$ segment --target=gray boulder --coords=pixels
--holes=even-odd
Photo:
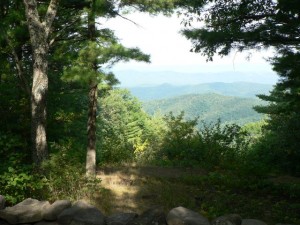
[[[138,217],[138,215],[134,213],[120,213],[107,217],[106,222],[107,225],[126,225],[133,221],[134,219]]]
[[[76,201],[73,206],[64,210],[58,217],[58,223],[62,225],[104,225],[105,223],[105,218],[103,214],[95,207],[83,201]]]
[[[6,221],[2,219],[0,219],[0,225],[8,225],[10,224]]]
[[[5,220],[11,224],[27,223],[31,223],[41,221],[43,218],[42,213],[45,207],[49,206],[50,205],[48,201],[40,201],[33,199],[29,198],[18,204],[12,207],[6,207],[5,209],[1,210],[0,211],[0,218],[4,219]]]
[[[198,213],[186,208],[182,207],[178,207],[173,209],[168,213],[167,218],[167,224],[170,225],[210,225],[209,220],[203,216]]]
[[[156,207],[151,209],[150,209],[141,214],[140,216],[128,224],[131,225],[167,225],[166,221],[166,217],[162,207]]]
[[[0,195],[0,210],[4,209],[5,207],[5,200],[4,196]]]
[[[44,209],[43,214],[43,219],[46,220],[52,221],[57,220],[58,215],[62,213],[65,209],[69,208],[72,205],[70,201],[66,200],[57,200],[51,205],[50,205]]]
[[[241,225],[268,225],[263,221],[255,219],[244,219],[243,218],[242,223]]]
[[[43,221],[45,220],[39,222],[34,224],[35,225],[59,225],[57,221]]]
[[[297,225],[295,224],[289,224],[278,223],[276,224],[274,225]]]
[[[213,225],[241,225],[242,221],[242,219],[240,215],[236,214],[231,214],[223,216],[222,216],[215,219],[210,223]]]

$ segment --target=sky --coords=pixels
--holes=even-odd
[[[139,24],[137,25],[120,17],[106,21],[99,22],[105,26],[115,31],[116,36],[120,39],[121,43],[127,47],[139,47],[143,52],[151,55],[151,63],[149,64],[138,62],[119,63],[114,66],[113,70],[117,75],[119,71],[129,70],[134,71],[169,71],[190,73],[219,72],[272,72],[270,64],[265,60],[273,54],[271,51],[259,52],[253,52],[250,60],[246,59],[248,53],[235,52],[223,58],[215,57],[213,62],[206,62],[206,58],[200,54],[189,52],[193,44],[179,33],[182,28],[181,21],[176,15],[169,17],[159,15],[154,17],[141,13],[126,14],[127,18]]]

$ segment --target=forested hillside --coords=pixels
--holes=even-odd
[[[184,110],[186,118],[191,119],[197,117],[207,123],[215,122],[220,118],[222,123],[235,123],[241,125],[251,122],[260,121],[264,116],[256,112],[253,108],[254,106],[264,104],[261,100],[249,98],[244,98],[225,96],[220,95],[210,93],[212,94],[196,94],[186,95],[170,98],[158,100],[148,101],[143,103],[143,107],[149,114],[153,115],[156,113],[167,114],[172,111],[174,114],[178,114]]]
[[[164,84],[156,86],[146,86],[128,87],[132,94],[137,97],[142,101],[149,100],[153,100],[166,98],[178,96],[182,95],[193,94],[214,93],[227,96],[234,96],[239,97],[254,98],[258,94],[268,94],[272,88],[272,84],[264,84],[244,82],[227,83],[219,82],[212,83],[203,83],[195,85],[178,85]]]
[[[270,224],[300,224],[300,182],[296,181],[300,173],[300,37],[300,0],[277,0],[237,1],[217,0],[213,1],[161,0],[157,1],[143,0],[45,0],[0,1],[0,213],[0,224],[7,224],[3,217],[4,207],[15,205],[27,198],[34,198],[51,202],[62,199],[74,201],[83,199],[101,206],[111,215],[116,201],[124,203],[116,194],[121,193],[104,187],[99,174],[107,167],[113,167],[133,165],[140,183],[130,177],[119,181],[126,185],[124,195],[135,193],[134,202],[139,193],[141,198],[157,200],[154,205],[162,205],[164,211],[185,204],[212,220],[220,215],[239,214],[246,218],[259,218]],[[182,23],[186,28],[180,33],[192,42],[192,51],[207,57],[207,61],[212,61],[215,55],[226,56],[233,52],[248,50],[274,49],[274,54],[268,60],[280,78],[270,93],[260,92],[259,98],[244,98],[214,94],[190,94],[154,101],[142,102],[127,90],[116,88],[118,81],[111,68],[117,63],[133,60],[139,62],[150,62],[150,55],[144,53],[137,47],[127,47],[121,43],[114,30],[106,27],[99,21],[121,16],[132,11],[136,11],[153,15],[179,13],[184,17]],[[139,167],[155,167],[162,171],[167,167],[176,167],[176,171],[194,171],[196,175],[184,173],[177,179],[153,178],[140,178]],[[198,88],[228,95],[252,96],[249,84],[239,84],[234,89],[221,83]],[[162,96],[174,92],[168,87],[162,87],[158,93]],[[230,82],[231,76],[224,71],[220,82]],[[161,78],[161,73],[147,78],[154,83]],[[124,202],[127,211],[139,205]],[[21,224],[28,224],[12,213],[11,217]],[[197,73],[179,80],[180,85],[183,79],[196,78]],[[180,92],[190,91],[188,87]],[[159,221],[166,220],[159,215]],[[133,174],[129,166],[127,172]],[[83,224],[79,217],[78,223]]]

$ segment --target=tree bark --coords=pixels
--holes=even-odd
[[[96,123],[97,109],[98,89],[98,84],[91,86],[89,92],[89,102],[88,123],[87,129],[88,133],[88,145],[87,149],[86,166],[86,175],[89,176],[94,176],[96,173]]]
[[[98,85],[97,81],[90,81],[89,96],[89,101],[88,124],[87,128],[88,134],[88,143],[87,147],[86,166],[86,175],[89,176],[95,176],[96,174],[96,125],[97,107],[98,89]],[[95,12],[94,8],[95,4],[95,0],[91,2],[90,10],[88,14],[88,33],[90,41],[96,41],[96,27]],[[93,65],[93,70],[97,71],[98,67],[96,62],[94,62]]]
[[[48,38],[52,24],[57,12],[58,0],[52,0],[49,4],[48,9],[45,16],[44,21],[41,22],[37,7],[37,2],[34,0],[24,0],[25,9],[25,13],[27,20],[30,37],[33,53],[33,78],[31,94],[31,123],[32,155],[33,160],[35,164],[39,165],[48,157],[47,138],[46,132],[47,110],[46,104],[48,89],[48,74],[47,76],[48,62],[47,58],[49,47]]]

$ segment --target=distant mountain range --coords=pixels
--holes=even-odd
[[[196,94],[184,95],[165,99],[149,101],[144,102],[143,105],[145,111],[152,115],[156,113],[159,113],[163,115],[168,114],[171,110],[174,114],[178,114],[182,111],[185,111],[185,117],[191,119],[199,116],[199,120],[208,123],[214,123],[220,118],[222,123],[235,123],[241,125],[251,122],[258,121],[262,119],[263,115],[259,114],[253,110],[253,106],[265,104],[258,99],[252,98],[244,98],[228,96],[218,95],[220,94],[209,93],[211,94]]]
[[[262,71],[256,72],[249,71],[249,72],[230,71],[220,72],[208,72],[188,73],[169,71],[145,71],[126,70],[122,71],[113,71],[121,83],[122,87],[149,86],[155,86],[167,83],[178,86],[187,85],[193,85],[202,83],[225,82],[223,83],[242,82],[247,82],[269,84],[274,84],[278,81],[278,76],[273,72]]]
[[[134,96],[138,97],[142,101],[168,98],[178,96],[190,94],[195,94],[214,93],[227,96],[234,96],[239,97],[254,98],[258,94],[268,94],[272,88],[272,84],[263,84],[243,82],[229,83],[216,82],[214,83],[206,83],[194,85],[187,85],[177,86],[169,84],[164,84],[156,86],[146,86],[130,87],[128,88]]]

